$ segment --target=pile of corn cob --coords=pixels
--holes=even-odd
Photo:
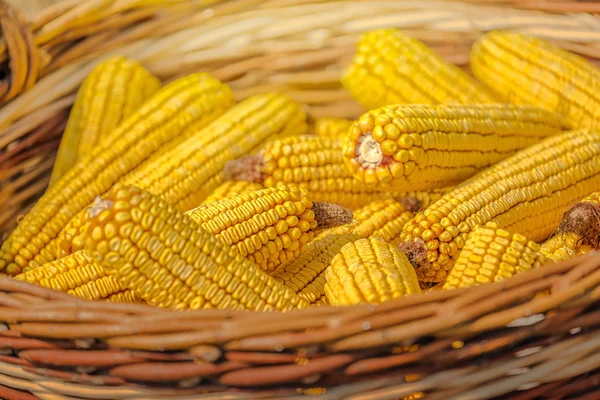
[[[471,66],[475,79],[448,63],[420,42],[392,28],[366,33],[359,42],[353,61],[344,71],[340,82],[369,111],[354,121],[326,118],[309,121],[301,105],[278,93],[256,95],[235,105],[230,87],[206,73],[197,73],[164,85],[136,61],[114,56],[99,64],[81,86],[60,146],[48,190],[0,247],[0,271],[20,279],[87,299],[145,303],[179,310],[205,308],[282,311],[326,304],[379,303],[402,296],[496,282],[524,271],[591,251],[600,245],[600,94],[600,71],[585,60],[537,39],[510,32],[491,31],[472,48]]]

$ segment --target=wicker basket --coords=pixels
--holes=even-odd
[[[557,265],[548,266],[493,285],[408,297],[378,306],[324,307],[284,314],[214,311],[175,313],[146,306],[88,302],[0,276],[0,397],[4,399],[236,399],[241,398],[390,399],[425,396],[432,399],[543,398],[600,399],[600,269],[600,255],[592,254]],[[0,61],[4,67],[0,87],[0,170],[2,175],[0,227],[6,235],[45,189],[57,146],[78,85],[98,61],[114,52],[136,58],[165,81],[202,69],[230,83],[238,100],[263,91],[280,90],[306,104],[311,115],[355,117],[363,111],[339,85],[340,67],[352,56],[354,43],[361,32],[388,25],[402,28],[425,42],[454,63],[467,67],[469,46],[482,31],[508,27],[540,36],[593,60],[600,58],[599,3],[515,0],[470,2],[420,1],[194,0],[67,0],[40,13],[31,23],[0,0],[0,18],[4,39],[0,46]]]

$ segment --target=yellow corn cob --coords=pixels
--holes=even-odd
[[[170,203],[178,206],[180,210],[188,210],[202,203],[223,181],[221,173],[226,163],[231,160],[245,155],[274,136],[284,136],[304,133],[306,129],[306,116],[300,104],[281,94],[275,93],[268,93],[254,96],[241,102],[204,129],[164,154],[141,165],[121,180],[124,184],[132,184],[164,198]]]
[[[491,31],[474,44],[471,54],[471,65],[474,75],[493,90],[504,100],[511,103],[536,105],[558,115],[562,115],[572,128],[595,128],[599,126],[600,118],[597,111],[600,106],[600,72],[596,66],[579,56],[568,52],[542,40],[512,32]]]
[[[15,279],[22,280],[48,288],[64,292],[88,300],[94,300],[105,299],[124,290],[124,287],[113,277],[107,274],[103,267],[98,264],[88,255],[83,251],[78,251],[72,254],[21,274],[17,275]]]
[[[552,114],[534,107],[502,105],[392,105],[369,111],[353,124],[345,141],[343,153],[347,165],[358,180],[381,190],[423,190],[454,185],[523,148],[561,131],[561,124]]]
[[[265,188],[259,183],[247,181],[241,181],[227,180],[215,189],[211,194],[204,202],[206,204],[211,203],[215,201],[222,200],[230,197],[236,195],[252,191],[259,190]]]
[[[364,34],[358,42],[355,56],[352,63],[344,69],[341,81],[355,99],[364,105],[366,109],[372,109],[392,104],[406,104],[410,103],[427,104],[460,104],[491,103],[496,102],[492,93],[457,67],[447,62],[421,42],[402,33],[395,29],[382,29]]]
[[[117,128],[89,155],[79,161],[47,191],[2,245],[0,253],[0,270],[12,275],[19,273],[24,266],[33,261],[37,266],[56,259],[56,248],[50,243],[73,217],[87,206],[97,196],[105,192],[121,177],[138,165],[151,154],[186,129],[193,129],[196,124],[207,125],[233,103],[232,94],[228,87],[209,75],[201,73],[192,75],[175,81],[160,90]]]
[[[144,303],[144,301],[137,295],[129,289],[124,290],[119,292],[111,295],[105,301],[116,303]]]
[[[315,306],[325,306],[330,305],[329,301],[324,293],[319,299],[312,304],[310,305]]]
[[[270,275],[291,289],[301,297],[305,299],[312,304],[316,304],[324,295],[324,291],[325,279],[323,274],[333,258],[345,244],[357,239],[357,238],[350,235],[329,234],[321,238],[313,241],[309,243],[305,251],[298,257],[282,264]]]
[[[568,210],[563,216],[557,233],[542,246],[542,253],[548,258],[556,262],[571,258],[577,255],[585,254],[600,247],[600,192],[594,192],[583,199]]]
[[[405,224],[413,217],[414,213],[407,210],[404,205],[392,199],[386,200],[378,200],[358,210],[354,213],[354,217],[358,222],[353,226],[352,233],[357,236],[363,238],[372,237],[380,237],[386,241],[396,245],[400,244],[400,234]]]
[[[85,212],[77,241],[85,243],[85,250],[116,279],[151,305],[176,309],[216,308],[287,311],[297,307],[307,307],[308,303],[246,259],[236,254],[230,247],[197,225],[193,220],[159,197],[132,186],[116,184],[107,194],[96,200],[94,205]]]
[[[497,223],[500,228],[521,233],[531,240],[538,242],[545,240],[559,223],[563,212],[589,192],[600,189],[600,133],[585,131],[568,131],[554,136],[523,150],[468,180],[423,211],[417,213],[413,219],[406,224],[401,235],[403,249],[408,255],[416,269],[420,280],[427,282],[441,282],[454,265],[454,258],[463,247],[470,231],[477,225],[483,225],[489,221]]]
[[[429,200],[449,190],[444,188],[427,191],[383,192],[355,179],[345,164],[342,156],[343,140],[339,138],[331,138],[308,135],[302,135],[270,141],[256,156],[246,156],[228,163],[224,172],[225,179],[246,180],[262,183],[267,187],[274,187],[281,184],[298,186],[309,191],[313,200],[338,204],[353,209],[364,206],[378,199],[385,198],[421,200],[414,203],[414,210],[424,207]]]
[[[247,258],[266,271],[272,271],[281,263],[295,259],[306,247],[307,243],[312,240],[317,229],[321,230],[350,222],[352,218],[351,213],[338,206],[312,202],[306,190],[293,187],[282,187],[262,189],[237,195],[190,210],[186,214],[202,227],[234,248],[241,255]]]
[[[484,226],[479,226],[473,229],[468,238],[454,265],[442,287],[444,289],[450,289],[497,282],[531,269],[536,268],[547,262],[540,252],[540,245],[529,240],[523,235],[511,233],[498,227],[497,223],[489,222]]]
[[[160,89],[161,82],[136,61],[117,56],[109,58],[98,65],[83,82],[79,90],[60,144],[50,180],[50,186],[70,169],[76,161],[89,154],[125,119],[131,115],[149,98]]]
[[[364,238],[345,245],[341,248],[340,253],[333,257],[331,264],[327,269],[325,275],[326,280],[325,289],[326,296],[332,305],[349,305],[361,303],[381,303],[398,297],[421,292],[415,272],[408,259],[393,245],[380,238]]]
[[[345,119],[339,118],[325,117],[321,117],[316,120],[314,129],[317,136],[326,137],[332,137],[343,138],[347,135],[349,130],[352,125],[352,121]]]

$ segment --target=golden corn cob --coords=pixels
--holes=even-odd
[[[594,192],[583,199],[568,210],[563,216],[557,233],[542,246],[542,253],[548,258],[556,262],[571,258],[577,255],[584,254],[596,249],[600,246],[600,192]]]
[[[226,180],[219,186],[208,196],[204,202],[206,204],[211,203],[215,201],[222,200],[230,197],[236,195],[252,191],[263,189],[264,187],[259,183],[252,182],[248,181],[242,181]]]
[[[493,31],[486,34],[474,44],[471,54],[471,65],[474,75],[499,95],[504,101],[516,104],[526,104],[535,105],[558,115],[563,116],[568,125],[574,128],[595,128],[599,126],[600,118],[597,112],[600,102],[598,92],[600,88],[600,70],[593,64],[581,57],[559,48],[545,41],[513,32]]]
[[[151,305],[175,309],[219,308],[257,310],[275,310],[286,311],[298,307],[307,307],[308,303],[246,259],[238,254],[230,247],[197,225],[192,219],[164,200],[150,193],[129,185],[117,184],[82,215],[84,219],[79,233],[82,237],[76,240],[85,244],[85,251],[121,283]]]
[[[341,248],[340,253],[333,257],[331,264],[327,269],[325,275],[326,280],[325,289],[326,296],[332,305],[351,305],[361,303],[381,303],[398,297],[421,292],[415,272],[408,259],[393,245],[380,238],[364,238],[345,245]]]
[[[561,131],[561,123],[550,113],[530,106],[492,105],[392,105],[369,111],[354,123],[345,141],[343,152],[346,164],[358,180],[381,190],[422,190],[452,186],[475,174],[481,170],[542,139]]]
[[[186,129],[195,129],[194,125],[200,124],[205,125],[224,112],[233,102],[232,94],[229,88],[208,74],[201,73],[191,75],[173,82],[161,89],[148,101],[116,129],[89,155],[80,160],[46,192],[2,245],[0,252],[0,270],[11,275],[17,275],[25,265],[32,263],[40,265],[56,259],[56,249],[51,242],[73,217],[91,203],[95,197],[105,192],[117,181],[163,145]]]
[[[302,135],[270,141],[257,155],[243,157],[228,163],[224,172],[225,179],[246,180],[262,183],[266,187],[274,187],[281,184],[298,186],[309,191],[313,200],[338,204],[351,209],[359,208],[381,198],[410,199],[421,199],[415,203],[415,210],[426,206],[431,197],[435,198],[448,190],[444,188],[430,191],[391,192],[382,192],[377,188],[371,187],[353,177],[351,172],[346,166],[342,156],[343,140],[339,138],[331,138],[308,135]]]
[[[351,213],[338,206],[324,203],[313,203],[306,190],[290,186],[274,188],[268,188],[236,195],[191,210],[185,213],[203,228],[234,248],[241,255],[252,261],[263,270],[272,271],[283,262],[295,259],[306,247],[307,243],[313,239],[315,231],[325,229],[350,222],[352,218]]]
[[[545,258],[540,253],[540,245],[529,240],[524,235],[514,234],[499,228],[497,223],[489,222],[483,226],[479,226],[473,229],[469,236],[452,269],[448,275],[442,287],[444,289],[449,289],[472,286],[497,282],[511,277],[520,273],[540,266],[546,262]]]
[[[497,102],[493,94],[486,88],[457,67],[447,62],[421,42],[402,33],[395,29],[381,29],[364,34],[358,42],[355,56],[352,63],[344,69],[341,81],[355,99],[364,105],[366,109],[372,109],[392,104],[468,104]]]
[[[349,130],[352,125],[353,121],[345,119],[340,118],[326,117],[322,117],[317,119],[316,118],[314,130],[317,136],[326,137],[332,137],[343,138],[347,135]]]
[[[521,233],[536,243],[545,240],[559,223],[563,212],[589,192],[600,189],[600,133],[585,131],[566,132],[546,139],[508,158],[468,180],[423,211],[417,213],[413,219],[406,224],[401,235],[403,249],[408,255],[416,269],[420,280],[427,282],[441,282],[454,264],[454,258],[463,247],[470,231],[477,225],[483,225],[489,221],[497,223],[499,228]]]
[[[124,290],[116,293],[109,296],[105,301],[116,303],[145,303],[140,297],[129,289]]]
[[[47,288],[67,293],[86,300],[94,300],[107,299],[111,296],[126,289],[115,278],[111,276],[84,251],[78,251],[63,258],[58,259],[35,269],[17,275],[15,279],[26,281]]]
[[[63,134],[50,180],[50,186],[54,183],[72,167],[76,161],[89,154],[119,125],[134,112],[161,87],[161,82],[136,61],[117,56],[109,58],[98,64],[82,84],[79,90],[65,130]]]
[[[156,158],[142,164],[120,181],[126,184],[132,184],[164,198],[170,203],[178,206],[180,210],[185,211],[198,206],[223,182],[222,171],[227,162],[244,155],[256,148],[272,137],[300,134],[306,130],[306,116],[300,105],[284,95],[276,93],[267,93],[251,97],[238,104],[218,119],[187,140]]]
[[[316,304],[325,295],[324,288],[325,282],[324,273],[333,258],[345,244],[357,239],[358,238],[350,235],[346,235],[328,234],[328,235],[310,242],[302,254],[298,257],[282,264],[271,274],[271,276],[293,290],[297,294],[312,304]]]

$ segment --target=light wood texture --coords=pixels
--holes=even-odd
[[[57,3],[62,0],[7,0],[12,4],[17,7],[28,17],[30,17],[40,10],[52,4]]]

